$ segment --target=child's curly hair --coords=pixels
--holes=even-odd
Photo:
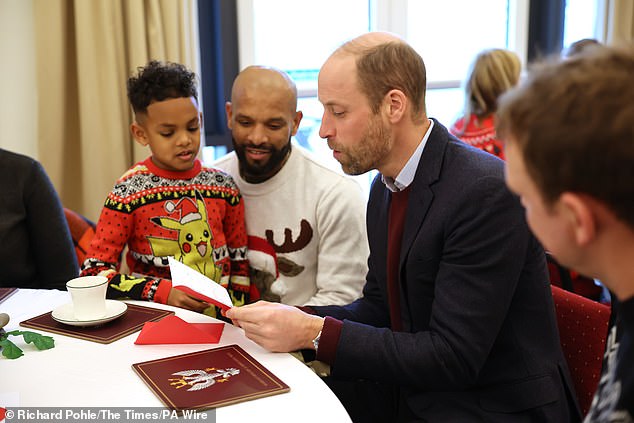
[[[146,66],[137,68],[137,74],[130,77],[127,82],[127,94],[131,105],[135,113],[146,113],[149,105],[155,101],[162,101],[169,98],[193,97],[198,100],[197,93],[196,74],[181,64],[170,62],[163,62],[152,60]]]

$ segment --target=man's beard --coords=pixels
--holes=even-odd
[[[344,172],[349,175],[359,175],[378,168],[383,160],[388,156],[392,143],[392,136],[383,124],[377,114],[368,122],[365,132],[362,136],[360,142],[355,146],[348,148],[340,147],[329,142],[329,147],[342,153],[339,161]]]
[[[281,169],[291,150],[291,136],[285,145],[278,149],[271,145],[267,144],[257,145],[249,144],[239,145],[232,136],[232,144],[239,161],[239,167],[241,176],[249,183],[261,183],[271,178]],[[246,148],[255,148],[269,151],[271,155],[268,160],[262,163],[250,163],[246,156]]]

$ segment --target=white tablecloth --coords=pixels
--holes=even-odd
[[[25,355],[13,361],[0,356],[0,402],[5,401],[0,406],[39,407],[159,407],[163,405],[130,366],[134,363],[237,343],[289,386],[290,392],[218,408],[216,414],[217,422],[350,422],[349,418],[339,400],[315,374],[302,363],[289,354],[268,352],[245,337],[242,329],[226,324],[219,344],[155,345],[134,345],[138,332],[109,344],[101,344],[52,333],[56,348],[39,352],[34,346],[25,344],[20,337],[10,337],[12,341],[24,351]],[[60,291],[22,289],[0,304],[0,312],[9,313],[11,320],[5,330],[33,330],[19,326],[19,322],[52,310],[70,301],[70,294]],[[133,302],[142,305],[174,310],[176,315],[189,322],[208,322],[216,320],[209,317],[182,309],[155,303]]]

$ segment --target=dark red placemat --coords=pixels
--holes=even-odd
[[[291,389],[276,376],[238,345],[227,346],[132,364],[133,368],[149,387],[161,400],[165,405],[174,410],[198,409],[202,410],[287,392]]]
[[[6,299],[13,294],[17,292],[18,288],[12,287],[10,288],[0,288],[0,303],[4,301]]]
[[[57,322],[52,317],[50,312],[28,319],[20,323],[20,326],[46,331],[105,344],[107,344],[122,338],[141,329],[145,322],[159,320],[168,315],[174,314],[175,312],[132,304],[127,304],[127,310],[124,315],[112,321],[99,326],[87,327],[72,326]]]

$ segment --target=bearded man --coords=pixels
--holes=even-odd
[[[234,177],[244,199],[252,280],[259,289],[261,298],[293,305],[307,305],[347,304],[359,298],[367,270],[368,245],[365,227],[365,201],[360,187],[354,180],[329,169],[312,157],[307,150],[291,142],[291,137],[296,134],[303,114],[297,110],[297,90],[292,80],[282,71],[268,67],[252,66],[243,70],[234,81],[230,102],[226,103],[227,123],[232,132],[234,150],[213,165],[226,171]]]

